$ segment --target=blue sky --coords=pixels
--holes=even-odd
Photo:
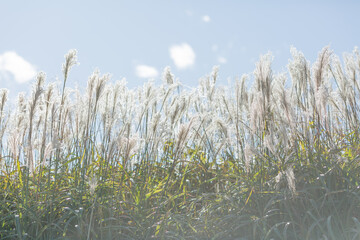
[[[329,44],[336,54],[340,55],[344,52],[351,52],[359,43],[360,6],[359,1],[243,1],[188,0],[94,1],[89,0],[83,1],[47,1],[43,0],[25,1],[12,0],[0,2],[0,88],[9,88],[13,97],[20,91],[28,91],[37,71],[46,71],[48,83],[61,77],[61,65],[68,50],[77,48],[79,65],[73,68],[69,80],[69,86],[85,87],[89,75],[98,67],[102,73],[112,73],[112,82],[125,77],[130,88],[140,86],[150,78],[160,83],[162,70],[169,65],[172,71],[181,82],[190,86],[197,86],[199,78],[211,72],[213,65],[220,65],[220,84],[227,84],[228,80],[252,72],[260,55],[271,51],[274,57],[273,68],[275,72],[285,71],[290,55],[290,46],[295,46],[313,63],[320,49]]]

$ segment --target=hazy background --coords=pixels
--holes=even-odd
[[[61,65],[69,49],[77,49],[80,65],[73,68],[69,78],[68,86],[85,87],[89,75],[98,67],[102,73],[112,73],[112,82],[126,77],[130,89],[139,86],[151,78],[156,82],[160,82],[162,71],[166,66],[170,66],[174,74],[184,85],[197,86],[199,78],[211,72],[213,65],[220,65],[220,75],[219,84],[227,84],[228,80],[233,80],[244,73],[251,73],[260,55],[271,51],[274,57],[273,68],[275,72],[286,71],[286,66],[290,57],[290,46],[294,46],[305,54],[308,59],[313,62],[321,48],[329,44],[336,54],[352,51],[359,43],[360,6],[359,1],[242,1],[189,0],[95,1],[47,1],[43,0],[25,1],[0,1],[0,88],[9,88],[12,99],[20,91],[29,91],[29,87],[38,71],[46,71],[48,83],[61,78]]]

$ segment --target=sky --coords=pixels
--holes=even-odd
[[[315,61],[319,51],[328,44],[337,56],[352,51],[355,46],[359,46],[360,34],[358,27],[360,23],[360,1],[352,0],[283,1],[199,0],[151,0],[123,1],[99,0],[55,1],[39,0],[27,1],[14,0],[0,2],[0,88],[8,88],[12,97],[16,96],[20,91],[29,92],[38,71],[44,71],[47,75],[46,83],[62,80],[62,64],[66,53],[71,49],[77,49],[79,65],[72,68],[67,85],[71,87],[77,86],[84,89],[91,73],[97,69],[102,73],[111,73],[113,82],[126,78],[128,88],[141,86],[150,79],[160,84],[163,69],[169,65],[172,72],[185,86],[196,87],[200,78],[211,73],[213,66],[219,66],[219,84],[225,85],[244,74],[251,74],[260,55],[271,52],[274,58],[272,65],[274,73],[284,72],[291,56],[289,47],[293,46],[302,52],[311,63]]]

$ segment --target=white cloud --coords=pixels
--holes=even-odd
[[[227,59],[223,57],[219,56],[221,57],[218,57],[218,62],[222,64],[223,64],[227,63]]]
[[[196,56],[191,46],[186,43],[183,43],[179,45],[174,45],[170,47],[169,52],[170,50],[170,56],[174,62],[174,63],[178,69],[185,69],[193,65],[194,65]]]
[[[156,68],[150,66],[144,65],[140,65],[136,66],[136,75],[141,78],[154,78],[158,76],[158,72]]]
[[[15,81],[19,83],[24,83],[28,81],[33,79],[36,75],[36,71],[35,67],[20,56],[15,52],[11,51],[8,51],[0,55],[0,73],[5,74],[9,74],[9,73],[13,76]]]
[[[202,22],[203,21],[207,23],[211,21],[210,17],[208,15],[204,15],[202,18]]]

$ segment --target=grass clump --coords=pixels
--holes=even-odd
[[[291,79],[291,87],[284,87],[288,77],[284,74],[272,74],[270,54],[261,57],[252,76],[245,75],[228,87],[217,86],[218,69],[201,79],[198,88],[185,90],[167,67],[164,71],[164,83],[159,87],[150,82],[134,90],[128,90],[125,80],[109,84],[110,76],[96,71],[89,77],[85,94],[65,87],[71,69],[77,62],[77,53],[73,49],[65,56],[63,86],[59,88],[54,84],[44,86],[46,75],[39,72],[31,95],[19,94],[16,108],[12,111],[6,108],[7,90],[0,90],[0,179],[0,239],[358,239],[360,235],[360,202],[359,81],[360,59],[357,49],[351,54],[344,55],[344,66],[327,46],[320,52],[317,62],[311,67],[301,52],[291,48],[293,59],[289,61],[288,68]],[[251,88],[245,83],[250,79],[254,80]]]

